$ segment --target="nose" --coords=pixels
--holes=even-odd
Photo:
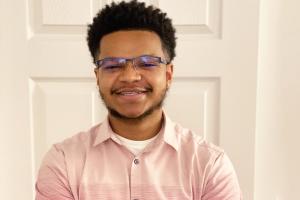
[[[136,68],[136,66],[134,66],[133,62],[127,62],[122,71],[119,77],[119,80],[123,82],[135,82],[141,80],[141,75]]]

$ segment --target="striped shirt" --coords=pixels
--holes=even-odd
[[[215,146],[189,130],[173,122],[165,114],[163,126],[155,139],[148,144],[143,150],[136,154],[132,153],[114,134],[109,124],[108,118],[103,122],[93,127],[88,132],[82,132],[60,143],[53,145],[44,158],[40,168],[36,184],[36,200],[160,200],[242,200],[240,189],[235,171],[228,157],[221,148]]]

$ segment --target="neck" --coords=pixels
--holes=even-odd
[[[114,117],[111,115],[109,115],[109,120],[112,130],[119,135],[128,139],[133,140],[146,140],[151,138],[155,136],[160,130],[162,125],[163,119],[162,109],[159,109],[154,111],[154,112],[142,119],[134,120],[136,119],[122,119]]]

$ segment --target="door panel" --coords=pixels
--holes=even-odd
[[[13,193],[11,189],[6,190],[6,199],[32,199],[34,195],[33,189],[36,174],[42,158],[51,145],[90,127],[105,118],[107,112],[99,97],[93,71],[93,67],[86,43],[86,24],[90,22],[95,13],[104,5],[111,1],[85,0],[78,1],[64,0],[41,0],[29,0],[22,3],[11,1],[4,7],[0,7],[3,16],[1,20],[2,24],[13,24],[4,35],[6,48],[0,48],[7,59],[1,61],[1,68],[9,65],[8,75],[2,79],[5,83],[4,90],[9,91],[11,98],[3,99],[4,103],[9,103],[8,109],[3,109],[6,116],[10,116],[5,121],[4,131],[9,133],[6,146],[0,149],[6,150],[7,156],[4,161],[11,164],[6,168],[8,172],[5,178],[11,177],[11,184],[0,183],[10,188],[22,188],[23,194]],[[193,0],[176,2],[169,0],[153,0],[144,2],[161,7],[173,19],[176,26],[178,39],[177,56],[174,62],[175,78],[167,97],[165,104],[165,109],[172,119],[191,129],[208,140],[224,148],[232,160],[238,174],[245,200],[253,200],[254,150],[255,112],[255,101],[257,50],[258,1],[248,0],[242,1],[230,0],[226,1],[216,0]],[[14,47],[18,47],[18,52],[23,52],[14,60],[16,53]],[[14,146],[15,151],[7,153],[8,146]],[[16,116],[18,116],[19,126],[13,126]],[[14,19],[16,11],[22,20]],[[18,180],[22,180],[21,185],[13,185]],[[21,152],[19,156],[16,152]]]

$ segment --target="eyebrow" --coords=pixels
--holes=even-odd
[[[105,57],[101,59],[98,60],[109,59],[119,58],[126,59],[132,59],[145,56],[148,56],[161,57],[153,54],[142,54],[142,55],[134,57],[129,58],[123,57],[112,57],[114,56],[110,57]]]

